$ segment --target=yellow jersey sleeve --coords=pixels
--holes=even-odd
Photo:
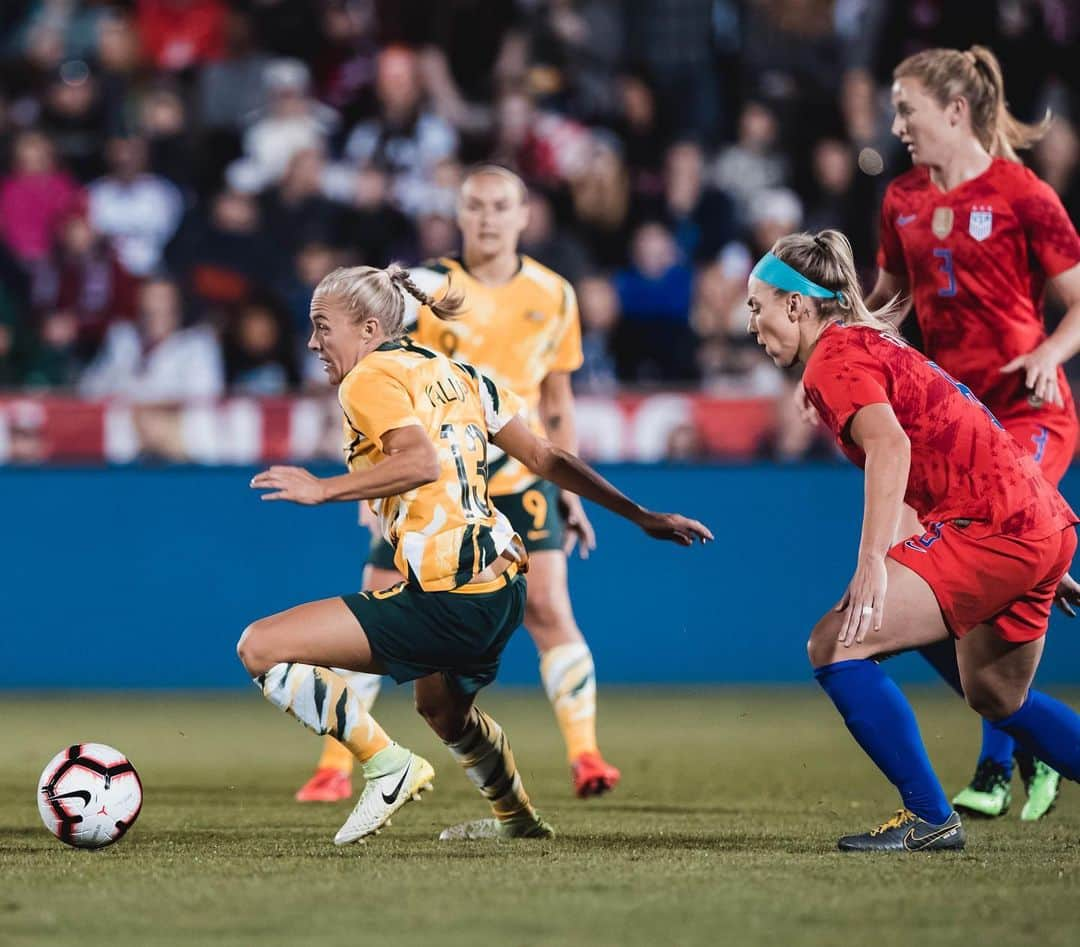
[[[382,451],[383,447],[382,439],[388,431],[412,425],[422,426],[410,393],[403,382],[387,372],[369,369],[352,373],[343,380],[339,390],[339,400],[348,422],[355,432],[368,438]]]
[[[507,388],[498,385],[485,375],[480,374],[478,387],[485,417],[485,424],[490,439],[499,433],[506,424],[515,417],[519,417],[527,423],[527,408],[523,399]]]
[[[580,320],[575,291],[569,282],[564,280],[564,299],[563,303],[564,323],[549,370],[553,372],[574,372],[582,366],[584,360],[582,346]]]

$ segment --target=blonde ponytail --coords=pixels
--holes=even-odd
[[[1020,160],[1016,151],[1030,148],[1046,134],[1051,121],[1049,110],[1038,124],[1022,123],[1009,112],[1005,96],[1003,75],[999,61],[989,48],[975,44],[966,51],[951,49],[929,49],[905,58],[895,69],[893,74],[896,79],[910,77],[919,81],[943,108],[959,97],[968,103],[972,132],[989,154],[1016,162]]]

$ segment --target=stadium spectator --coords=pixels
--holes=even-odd
[[[224,49],[226,6],[221,0],[136,0],[136,22],[143,54],[156,69],[168,72],[180,72],[201,64],[212,62],[220,58]]]
[[[161,86],[146,93],[142,98],[138,112],[139,129],[147,144],[149,168],[156,174],[170,181],[182,191],[187,191],[193,180],[193,169],[196,162],[190,143],[187,109],[181,96],[175,87]]]
[[[417,248],[417,235],[413,221],[391,203],[389,174],[377,167],[365,165],[355,173],[350,204],[339,210],[335,222],[334,243],[355,256],[357,263],[378,266],[384,266],[394,259],[411,260],[421,258]]]
[[[695,357],[696,337],[688,322],[693,276],[692,270],[680,258],[678,247],[670,232],[661,223],[651,222],[640,226],[632,237],[631,265],[615,273],[614,283],[622,316],[615,335],[614,348],[619,381],[635,383],[675,382],[684,383],[697,379],[698,372]]]
[[[875,212],[875,192],[871,177],[857,175],[855,155],[850,145],[839,139],[826,137],[815,143],[812,153],[812,181],[808,190],[810,197],[802,227],[815,232],[826,229],[839,229],[849,237],[855,249],[855,263],[862,269],[873,266],[876,237],[874,230]]]
[[[248,125],[249,121],[265,107],[267,94],[267,68],[270,63],[270,56],[254,44],[253,29],[251,16],[235,8],[229,12],[226,22],[223,56],[199,71],[197,94],[199,116],[204,126],[214,130],[229,130],[238,134]]]
[[[309,69],[303,62],[293,59],[277,59],[265,67],[264,78],[268,92],[268,105],[264,114],[249,127],[243,138],[244,157],[228,167],[228,181],[233,188],[256,192],[280,180],[295,152],[311,149],[325,151],[329,134],[335,129],[339,119],[333,110],[309,96],[310,76]]]
[[[199,307],[238,303],[258,287],[272,284],[280,272],[281,251],[276,237],[261,229],[258,204],[250,194],[225,189],[213,198],[208,213],[200,207],[191,211],[168,250],[166,257],[169,268],[178,275],[186,295]]]
[[[663,220],[674,236],[684,258],[698,262],[712,259],[722,247],[737,236],[733,201],[723,192],[706,186],[704,178],[704,152],[700,145],[691,141],[681,141],[672,145],[666,153],[662,198],[654,204],[653,215]],[[641,206],[648,207],[650,202],[640,201]]]
[[[135,314],[137,282],[121,264],[105,239],[95,231],[84,213],[71,214],[60,226],[56,247],[50,257],[33,266],[32,303],[36,311],[47,320],[58,314],[74,324],[74,351],[83,365],[95,355],[109,325],[119,320],[131,320]]]
[[[332,245],[313,239],[300,247],[293,259],[290,272],[276,283],[277,291],[286,304],[292,324],[291,329],[294,338],[305,340],[311,329],[310,316],[310,305],[316,285],[330,272],[340,264],[340,255]],[[321,364],[315,360],[317,369],[321,371]]]
[[[639,0],[626,6],[629,60],[647,67],[669,138],[692,138],[704,143],[710,143],[721,121],[716,68],[712,47],[712,0]]]
[[[51,140],[61,164],[84,184],[99,175],[104,171],[100,143],[106,127],[106,116],[99,92],[98,82],[86,63],[80,59],[64,62],[52,76],[42,96],[43,107],[39,119],[39,126]]]
[[[631,209],[631,197],[628,172],[617,140],[611,134],[595,132],[583,168],[570,182],[570,191],[577,232],[588,247],[591,258],[598,265],[609,269],[620,265],[627,259],[627,225]]]
[[[67,172],[57,168],[53,146],[48,137],[37,131],[23,131],[15,140],[12,172],[0,180],[0,237],[19,260],[27,264],[43,259],[50,252],[58,223],[75,207],[81,196],[79,185]]]
[[[137,75],[139,68],[139,39],[130,18],[117,10],[108,10],[98,23],[96,54],[96,67],[102,104],[105,114],[106,134],[112,136],[122,133],[128,126],[129,116],[136,104]]]
[[[612,337],[619,318],[619,303],[618,296],[610,280],[598,275],[590,275],[581,279],[576,288],[582,329],[582,348],[584,359],[582,366],[575,372],[572,379],[574,390],[581,394],[610,395],[616,391],[617,385],[614,357],[612,351]]]
[[[131,137],[111,139],[106,147],[109,173],[89,186],[89,218],[94,229],[109,238],[122,264],[135,276],[145,276],[159,267],[165,246],[177,231],[184,213],[183,200],[177,188],[168,179],[147,171],[147,144],[145,138]]]
[[[632,72],[626,72],[617,79],[618,99],[617,115],[612,126],[618,139],[622,142],[632,192],[635,198],[655,199],[662,192],[662,174],[664,137],[661,131],[655,96],[645,77]]]
[[[267,232],[275,235],[283,251],[291,255],[305,240],[328,237],[332,233],[338,213],[338,207],[323,194],[324,157],[318,149],[304,149],[294,153],[281,180],[261,195],[261,225]]]
[[[740,114],[736,141],[721,150],[711,169],[712,185],[733,197],[741,224],[747,222],[755,197],[763,191],[783,185],[788,178],[789,160],[777,149],[778,133],[776,117],[770,109],[758,102],[752,101],[746,104]]]
[[[521,88],[509,88],[502,93],[495,104],[495,128],[491,159],[514,170],[529,184],[544,187],[556,187],[584,172],[589,159],[590,147],[590,133],[584,126],[556,112],[538,109],[530,93]]]
[[[288,313],[268,298],[262,297],[245,302],[231,312],[224,332],[224,368],[227,387],[231,393],[257,396],[282,395],[298,387],[300,379],[296,347]]]
[[[156,403],[180,402],[191,399],[215,397],[224,392],[224,374],[220,349],[211,329],[200,325],[184,328],[180,291],[172,280],[152,277],[140,288],[137,323],[115,323],[108,330],[101,353],[88,367],[79,381],[79,391],[85,397],[122,397],[135,402]]]
[[[558,228],[550,199],[539,191],[531,190],[529,194],[529,211],[528,222],[518,243],[523,252],[558,273],[575,285],[590,266],[588,250],[574,234]]]
[[[457,136],[452,126],[424,105],[422,88],[415,53],[402,47],[392,47],[382,51],[378,56],[375,89],[378,110],[375,116],[360,123],[349,133],[344,150],[345,156],[356,165],[373,165],[386,171],[391,177],[393,194],[400,207],[408,213],[418,213],[422,208],[415,198],[423,196],[424,186],[439,162],[454,155],[457,147]]]
[[[527,72],[530,89],[547,105],[587,122],[608,121],[616,113],[618,92],[614,81],[616,69],[622,58],[624,25],[620,6],[603,0],[553,0],[534,9],[525,30],[527,38]]]

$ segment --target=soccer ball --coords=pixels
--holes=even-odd
[[[38,808],[45,826],[61,841],[78,848],[102,848],[121,838],[137,819],[142,805],[142,785],[134,766],[122,753],[103,743],[74,744],[58,753],[43,770],[38,785]]]

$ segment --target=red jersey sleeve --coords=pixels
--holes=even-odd
[[[879,246],[877,256],[877,264],[879,268],[895,276],[906,276],[907,271],[901,243],[896,226],[897,211],[893,197],[894,191],[890,186],[886,191],[881,207],[879,225]]]
[[[1080,239],[1058,195],[1045,181],[1037,180],[1022,195],[1013,201],[1013,208],[1024,229],[1031,250],[1047,277],[1051,280],[1080,262]]]
[[[841,442],[850,444],[849,426],[858,410],[871,404],[890,403],[887,374],[882,363],[862,347],[854,345],[836,345],[823,352],[815,352],[807,366],[803,381],[808,397],[825,423]]]

